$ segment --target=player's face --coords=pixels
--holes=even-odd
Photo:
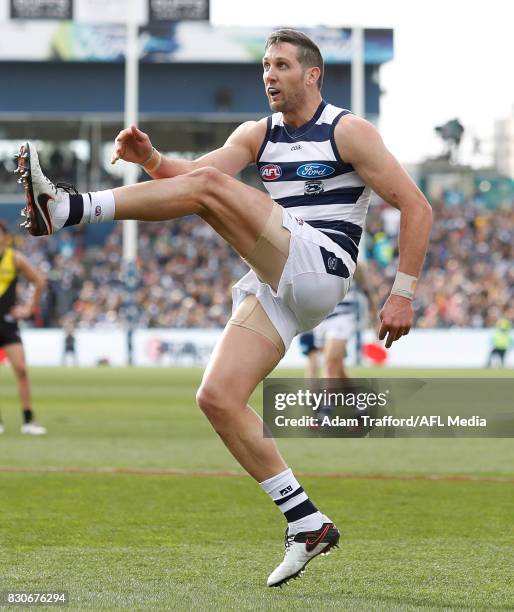
[[[0,254],[2,253],[5,248],[7,244],[7,236],[1,228],[0,229]]]
[[[303,106],[306,97],[305,69],[299,62],[297,58],[297,47],[287,42],[269,46],[263,59],[263,80],[271,111],[287,113],[296,111]]]

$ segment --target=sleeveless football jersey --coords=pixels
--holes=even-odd
[[[275,113],[268,118],[266,135],[257,157],[257,166],[263,183],[271,198],[295,216],[323,232],[350,254],[353,260],[357,260],[358,246],[362,233],[371,194],[370,188],[366,186],[351,164],[345,162],[340,155],[335,144],[334,131],[337,122],[350,111],[322,102],[311,120],[296,129],[285,124],[282,113]]]

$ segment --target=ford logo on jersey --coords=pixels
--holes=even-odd
[[[278,179],[282,175],[282,171],[281,167],[275,164],[267,164],[260,169],[260,173],[263,180],[268,181],[272,181]]]
[[[319,163],[310,163],[301,165],[297,170],[297,175],[303,178],[313,178],[326,177],[334,173],[335,169],[331,166],[325,164]]]

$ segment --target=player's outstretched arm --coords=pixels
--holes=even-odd
[[[39,303],[43,292],[46,286],[46,277],[32,266],[24,255],[17,251],[15,253],[15,264],[18,271],[21,274],[34,286],[34,290],[31,301],[27,304],[17,305],[12,308],[11,313],[15,318],[20,319],[28,318],[34,314]]]
[[[336,141],[340,154],[345,161],[352,164],[363,180],[368,185],[385,201],[401,211],[399,242],[399,270],[391,293],[380,313],[381,325],[379,336],[380,340],[386,338],[386,347],[390,347],[392,342],[409,333],[413,320],[412,297],[414,292],[416,281],[420,274],[425,256],[432,222],[432,213],[430,205],[420,190],[394,157],[387,149],[377,131],[369,122],[349,114],[343,118],[336,127],[335,134]]]
[[[187,160],[166,158],[152,146],[149,136],[134,125],[121,131],[116,138],[111,159],[112,165],[120,159],[142,165],[149,175],[156,179],[163,178],[169,178],[194,171],[196,169],[207,166],[214,167],[227,174],[234,176],[254,161],[264,138],[266,130],[266,119],[257,122],[253,121],[246,122],[239,126],[230,136],[224,146],[195,160]]]

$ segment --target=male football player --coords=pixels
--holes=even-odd
[[[332,521],[319,511],[286,464],[272,439],[263,437],[262,420],[246,403],[254,389],[277,365],[296,334],[317,326],[345,296],[357,262],[358,246],[372,189],[401,212],[399,271],[389,297],[381,312],[381,337],[388,346],[409,332],[413,320],[412,299],[425,254],[431,223],[431,209],[424,196],[388,150],[372,124],[322,100],[323,59],[316,44],[301,32],[285,29],[269,35],[262,63],[265,91],[273,114],[265,119],[242,123],[221,148],[193,161],[166,158],[153,148],[149,137],[135,126],[123,130],[116,138],[112,162],[122,159],[142,165],[155,180],[105,191],[78,194],[63,185],[54,185],[41,171],[34,146],[29,142],[20,150],[19,167],[26,190],[27,229],[35,235],[50,234],[73,224],[132,219],[158,222],[196,213],[236,250],[252,269],[233,287],[233,313],[207,367],[196,400],[233,456],[274,501],[288,522],[285,557],[268,578],[268,586],[278,586],[299,575],[311,560],[338,544],[339,532]],[[256,163],[269,196],[240,182],[233,177],[251,163]]]

